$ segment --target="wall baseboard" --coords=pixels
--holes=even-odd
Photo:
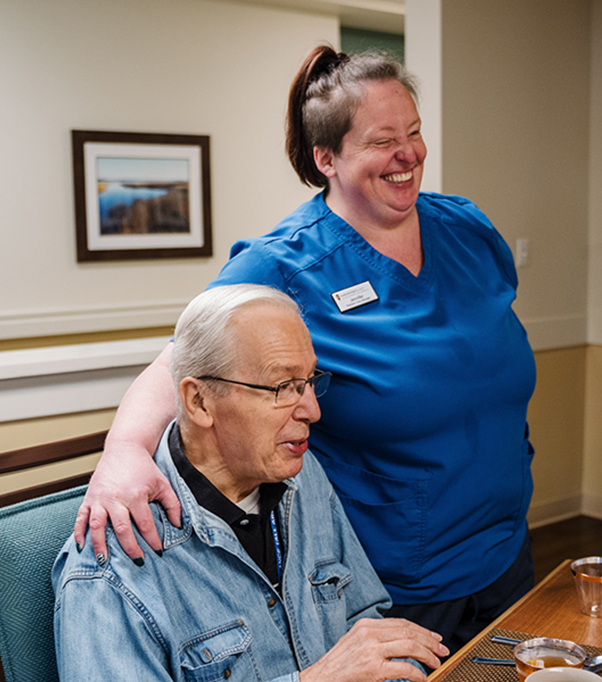
[[[578,516],[583,513],[582,508],[582,495],[577,495],[572,497],[530,507],[527,517],[528,524],[530,528],[535,528],[564,520]]]
[[[547,525],[582,515],[602,520],[602,497],[590,495],[578,495],[572,497],[536,506],[529,509],[527,519],[530,528],[535,528]]]

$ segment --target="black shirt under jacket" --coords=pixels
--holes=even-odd
[[[176,468],[192,492],[198,504],[225,521],[232,529],[241,544],[250,557],[264,573],[274,586],[278,586],[278,575],[276,554],[270,519],[271,512],[275,509],[276,525],[278,525],[276,508],[286,489],[284,482],[274,483],[265,483],[260,486],[260,514],[247,514],[238,506],[221,493],[200,471],[196,469],[186,457],[178,424],[175,423],[169,435],[169,449]]]

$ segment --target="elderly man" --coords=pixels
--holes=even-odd
[[[403,620],[380,618],[391,602],[371,567],[322,469],[307,450],[310,424],[320,417],[316,398],[326,390],[330,376],[319,372],[310,337],[293,301],[280,292],[251,284],[214,288],[198,296],[183,313],[176,328],[172,372],[179,394],[178,421],[167,428],[155,456],[157,463],[176,491],[182,504],[181,528],[171,525],[163,509],[154,504],[153,516],[163,538],[163,552],[134,563],[123,551],[110,528],[107,537],[108,556],[95,557],[91,541],[80,551],[71,537],[56,561],[52,577],[56,595],[55,634],[59,672],[62,682],[137,680],[234,681],[370,682],[403,677],[419,682],[425,675],[414,665],[398,658],[410,657],[434,668],[447,651],[436,634]]]

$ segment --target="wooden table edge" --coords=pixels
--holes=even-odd
[[[443,665],[428,676],[429,682],[435,682],[449,670],[456,666],[466,653],[482,640],[494,629],[498,627],[500,622],[517,609],[527,600],[539,591],[559,573],[567,567],[573,560],[567,559],[560,564],[543,579],[539,583],[488,626],[446,661]]]

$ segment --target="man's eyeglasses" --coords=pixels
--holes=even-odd
[[[316,398],[323,396],[326,392],[330,383],[331,373],[316,370],[313,376],[307,379],[295,378],[280,383],[275,387],[254,384],[226,379],[209,375],[198,377],[196,379],[205,381],[209,380],[240,385],[253,389],[269,391],[275,393],[275,403],[280,406],[291,406],[298,403],[304,393],[306,385],[310,385],[315,394]]]

